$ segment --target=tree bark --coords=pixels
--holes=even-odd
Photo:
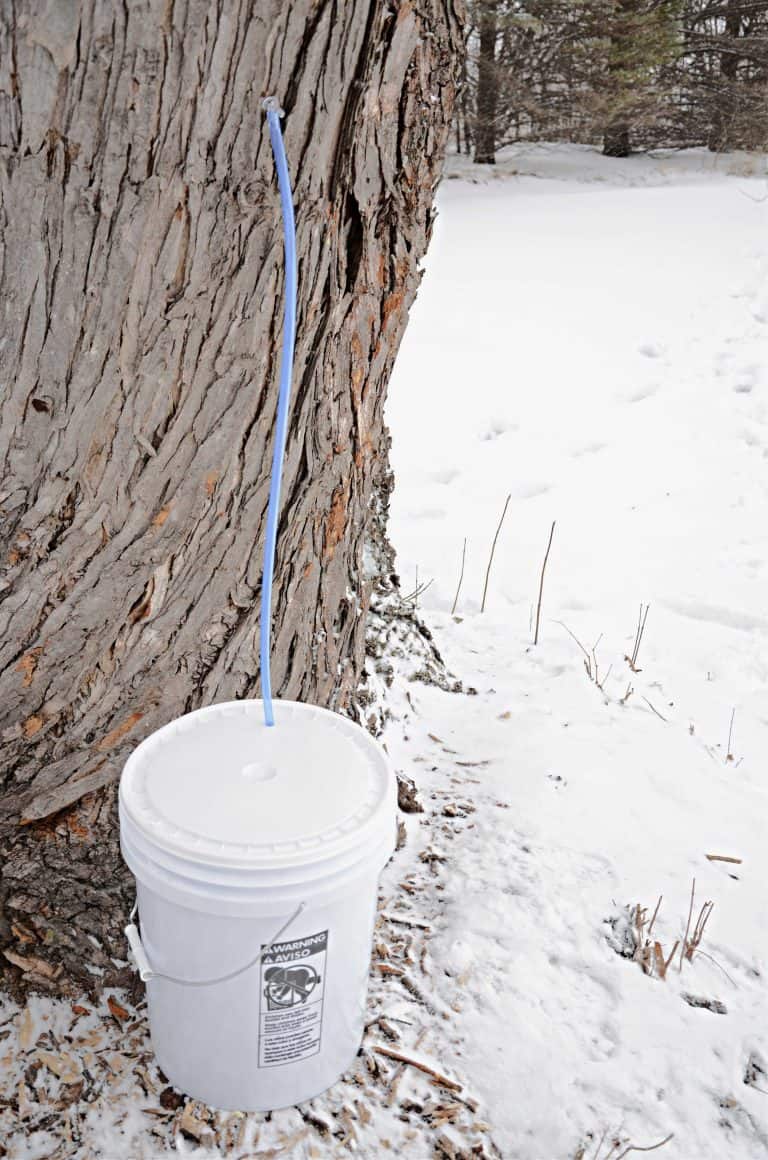
[[[9,982],[61,990],[115,979],[131,882],[118,857],[115,784],[128,753],[149,731],[205,703],[257,695],[260,571],[277,387],[283,276],[279,203],[261,97],[274,92],[285,110],[284,131],[295,192],[300,287],[299,328],[276,574],[273,682],[279,695],[348,710],[362,669],[366,612],[373,579],[364,556],[374,489],[387,470],[383,398],[434,220],[433,199],[454,102],[461,20],[452,0],[339,5],[334,1],[151,0],[116,6],[104,0],[13,0],[0,6],[0,572],[0,942]]]

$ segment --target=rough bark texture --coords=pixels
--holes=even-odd
[[[282,248],[279,205],[261,97],[274,92],[287,112],[284,126],[297,208],[300,296],[292,421],[285,470],[274,615],[274,686],[279,695],[347,708],[363,664],[365,617],[372,581],[363,559],[373,494],[387,470],[382,410],[386,382],[415,290],[433,219],[433,197],[455,93],[461,20],[452,0],[344,5],[326,0],[146,0],[123,5],[103,0],[8,0],[0,6],[0,717],[0,943],[11,982],[58,988],[110,975],[131,886],[116,849],[115,784],[126,755],[141,738],[173,717],[212,701],[258,695],[258,597],[275,403],[282,293]]]

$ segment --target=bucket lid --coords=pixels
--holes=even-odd
[[[134,751],[125,765],[120,784],[121,809],[152,844],[191,861],[252,869],[325,861],[357,846],[366,846],[387,827],[394,843],[396,786],[384,749],[366,731],[346,718],[314,706],[288,701],[275,702],[275,727],[265,726],[261,700],[220,703],[178,718],[148,737]]]

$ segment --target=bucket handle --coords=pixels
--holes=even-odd
[[[255,957],[246,964],[232,972],[220,977],[203,980],[192,980],[182,979],[153,969],[150,963],[142,941],[139,929],[133,920],[137,917],[138,905],[137,899],[131,912],[129,925],[123,929],[130,947],[136,969],[142,982],[157,978],[161,978],[178,985],[188,987],[205,987],[227,982],[245,973],[261,962],[264,956],[305,909],[306,903],[302,901],[290,917]]]

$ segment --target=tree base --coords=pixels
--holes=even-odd
[[[625,125],[616,125],[605,130],[603,142],[603,156],[615,158],[625,158],[631,155],[631,144],[629,127]]]

